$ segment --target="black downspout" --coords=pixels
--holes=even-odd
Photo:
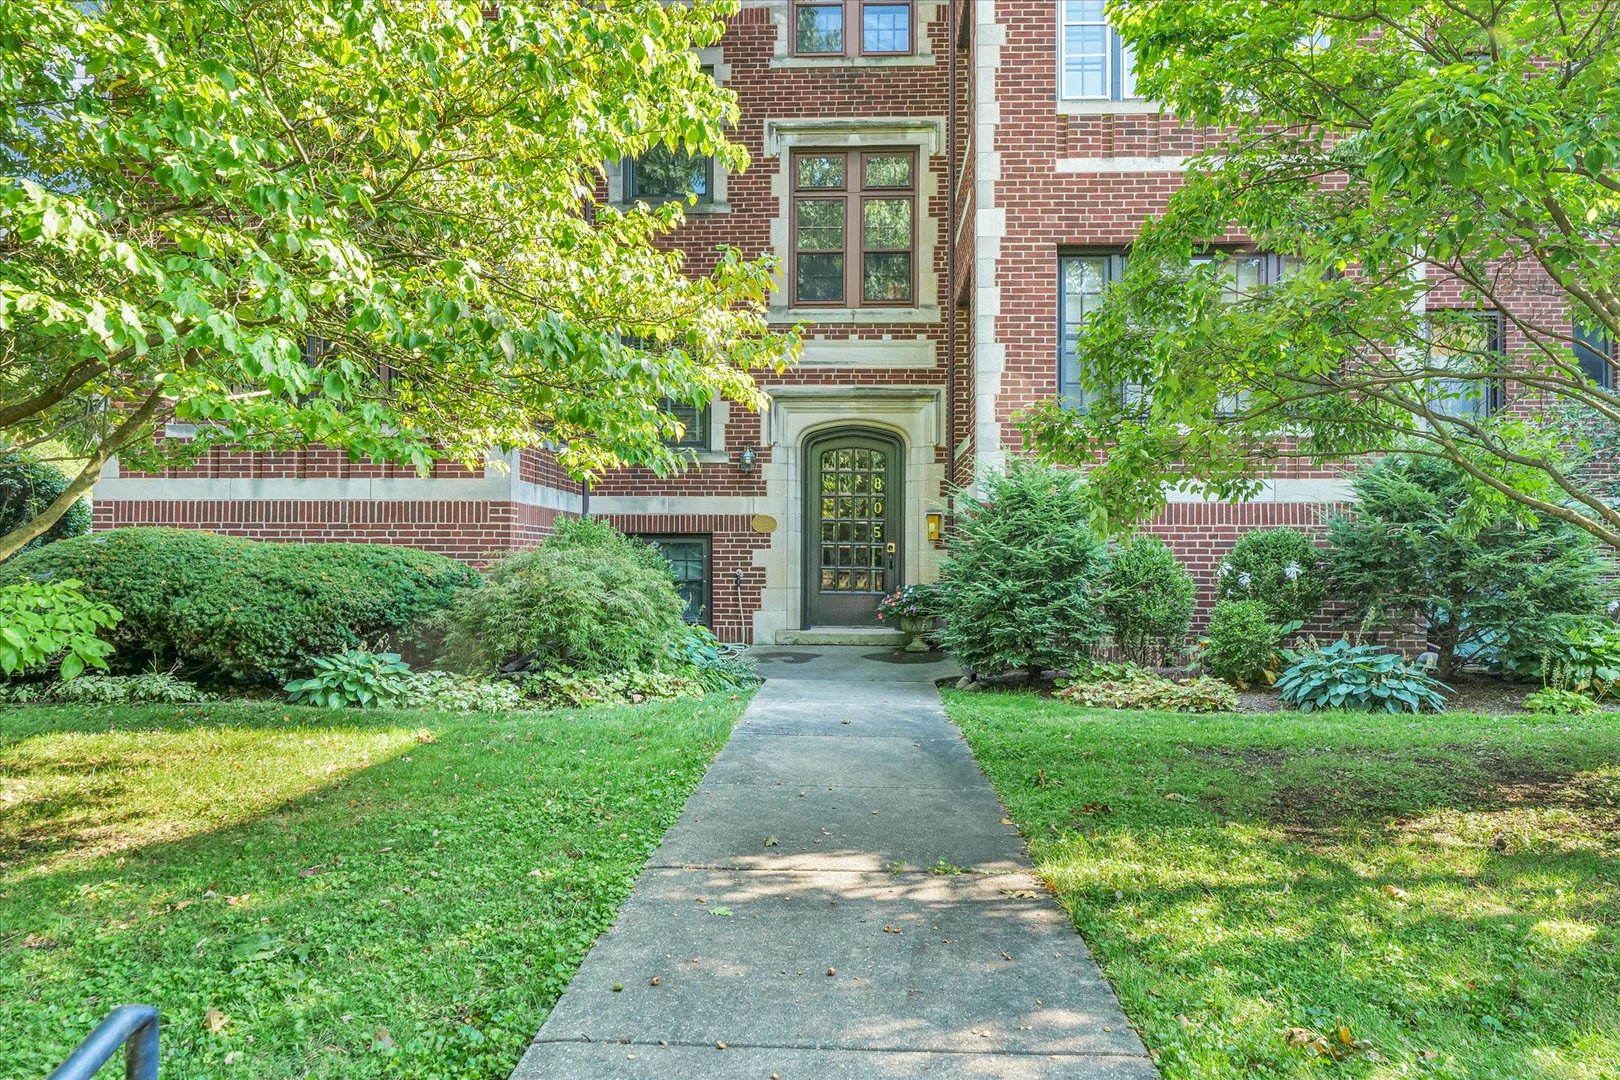
[[[582,520],[590,517],[590,484],[588,480],[582,480],[580,483],[580,492],[581,500],[580,517]]]

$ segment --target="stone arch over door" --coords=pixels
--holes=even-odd
[[[905,554],[906,446],[897,435],[877,428],[854,425],[820,430],[805,439],[803,461],[803,626],[880,626],[874,609],[882,596],[903,584]]]

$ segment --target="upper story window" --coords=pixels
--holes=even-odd
[[[1436,312],[1428,321],[1428,362],[1430,367],[1460,372],[1458,378],[1435,377],[1427,380],[1424,387],[1425,405],[1433,414],[1461,419],[1481,419],[1499,410],[1503,404],[1503,386],[1497,379],[1478,376],[1499,366],[1504,347],[1503,320],[1497,311]]]
[[[1108,287],[1123,276],[1128,259],[1122,254],[1070,255],[1060,258],[1059,334],[1058,390],[1063,403],[1075,408],[1085,408],[1099,397],[1098,393],[1083,386],[1077,348],[1084,319],[1100,308]]]
[[[1615,373],[1614,342],[1599,330],[1587,330],[1577,324],[1573,329],[1576,344],[1574,350],[1581,369],[1600,389],[1615,390]]]
[[[793,0],[794,54],[804,56],[889,56],[910,54],[913,50],[914,0]]]
[[[683,150],[674,150],[660,144],[625,164],[625,187],[626,201],[662,202],[694,196],[698,204],[712,204],[714,162],[712,156],[691,154]]]
[[[915,304],[916,188],[916,155],[912,150],[807,151],[793,153],[791,296],[795,306],[877,307]]]
[[[1137,99],[1132,53],[1106,19],[1103,0],[1059,0],[1059,98],[1069,101],[1127,101]]]
[[[661,403],[661,411],[683,424],[683,433],[678,437],[664,439],[665,445],[672,448],[705,451],[710,448],[711,406],[707,404],[700,406],[665,398]]]

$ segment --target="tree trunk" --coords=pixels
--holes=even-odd
[[[1044,666],[1038,663],[1032,663],[1027,666],[1027,682],[1032,686],[1038,683],[1044,670]]]
[[[0,538],[0,563],[8,560],[25,546],[45,533],[67,512],[76,501],[90,490],[108,460],[142,433],[164,399],[161,390],[154,390],[136,411],[128,416],[94,452],[79,473],[59,497],[36,516]]]

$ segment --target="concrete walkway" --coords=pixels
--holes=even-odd
[[[517,1080],[576,1078],[739,1078],[813,1080],[823,1077],[1148,1078],[1157,1074],[1068,918],[1035,879],[1019,838],[959,734],[944,716],[933,681],[954,672],[939,655],[848,647],[758,651],[764,685],[641,877],[614,927],[597,942],[512,1076]]]

